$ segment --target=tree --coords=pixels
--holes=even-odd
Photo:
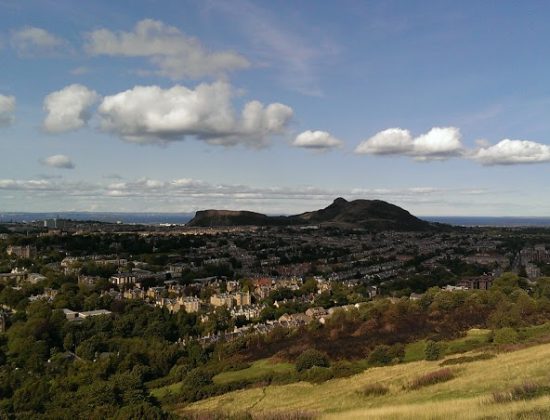
[[[392,361],[392,357],[390,354],[390,347],[386,345],[377,345],[369,355],[367,360],[369,364],[376,366],[380,366],[388,364]]]
[[[327,354],[320,351],[314,349],[310,349],[303,352],[296,360],[295,368],[299,372],[310,369],[315,366],[320,367],[329,367],[330,363]]]
[[[431,340],[430,340],[426,343],[425,352],[424,350],[425,356],[425,360],[432,361],[438,360],[440,357],[441,350],[439,344]]]

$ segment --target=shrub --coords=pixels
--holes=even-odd
[[[389,390],[388,388],[378,383],[373,383],[375,384],[368,384],[358,391],[361,395],[366,396],[381,396],[386,394],[390,391]]]
[[[196,368],[189,372],[185,377],[183,383],[183,387],[196,388],[200,388],[209,385],[213,383],[212,378],[212,374],[200,368]]]
[[[446,360],[440,363],[439,365],[442,366],[454,365],[458,364],[467,363],[473,362],[481,360],[486,360],[491,359],[497,357],[493,354],[487,353],[482,353],[477,355],[471,356],[463,356]]]
[[[517,331],[509,327],[499,329],[495,330],[493,336],[493,342],[500,345],[503,344],[513,344],[518,342],[518,335]]]
[[[432,361],[438,360],[440,356],[441,352],[441,349],[439,345],[435,342],[430,340],[426,343],[425,352],[424,350],[425,356],[425,360]]]
[[[377,366],[381,366],[389,364],[392,360],[392,357],[390,353],[390,347],[386,345],[377,345],[369,355],[367,360],[370,365]]]
[[[223,367],[222,370],[223,372],[234,371],[238,371],[246,369],[251,367],[251,363],[243,362],[234,362]]]
[[[421,376],[416,378],[410,383],[408,388],[412,390],[418,389],[423,387],[432,385],[452,380],[455,376],[452,370],[448,368],[444,368]]]
[[[300,379],[306,381],[314,383],[321,383],[329,380],[333,378],[333,374],[330,368],[325,367],[313,366],[313,367],[300,373]]]
[[[398,343],[393,345],[389,348],[388,354],[392,362],[396,361],[400,362],[404,359],[405,355],[405,345],[401,344],[402,343]]]
[[[546,394],[550,392],[550,388],[548,387],[542,386],[533,382],[526,382],[515,386],[509,390],[500,392],[494,392],[492,395],[492,401],[495,403],[505,403],[513,401],[524,400],[530,399]]]
[[[330,367],[328,356],[324,353],[314,349],[310,349],[303,352],[296,360],[296,370],[299,372],[310,369],[315,366],[320,367]]]
[[[359,366],[353,364],[348,361],[339,361],[332,364],[331,369],[332,373],[335,378],[339,378],[351,376],[361,372],[363,369]]]

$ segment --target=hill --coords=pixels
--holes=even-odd
[[[195,216],[186,226],[197,227],[242,226],[248,225],[259,226],[312,225],[333,226],[354,228],[359,227],[374,230],[392,230],[415,231],[440,229],[443,225],[424,221],[412,215],[407,211],[395,205],[379,200],[360,200],[348,201],[342,198],[337,198],[334,202],[324,209],[290,216],[269,216],[264,214],[245,211],[213,210],[198,211]]]
[[[233,226],[266,226],[283,225],[287,224],[287,217],[276,217],[268,216],[264,214],[247,211],[217,210],[203,210],[201,211],[197,211],[195,217],[186,224],[186,226],[195,227],[210,227]]]
[[[284,418],[298,418],[299,413],[317,418],[373,419],[392,418],[439,419],[450,418],[471,419],[504,418],[526,418],[541,419],[550,417],[550,380],[548,373],[550,366],[550,344],[544,344],[508,353],[502,353],[491,359],[459,364],[450,367],[453,377],[447,381],[412,389],[411,384],[417,379],[441,370],[440,362],[422,361],[370,369],[362,373],[347,378],[335,379],[319,384],[312,384],[303,382],[237,391],[195,403],[178,410],[178,414],[219,413],[243,414],[247,412],[257,415],[283,413],[294,413],[295,417],[279,417]],[[497,398],[512,395],[515,386],[517,390],[522,387],[529,391],[514,398]],[[369,395],[368,389],[375,389],[374,383],[386,390],[378,395]]]

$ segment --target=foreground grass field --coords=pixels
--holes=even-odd
[[[509,390],[513,386],[528,382],[546,386],[550,385],[550,344],[542,344],[513,352],[498,354],[495,358],[450,366],[455,377],[445,382],[427,386],[412,390],[409,385],[419,377],[441,369],[438,362],[420,361],[386,367],[372,368],[363,373],[345,379],[336,379],[317,385],[302,382],[286,385],[237,391],[176,409],[176,413],[208,412],[233,414],[246,413],[309,412],[322,418],[377,419],[409,418],[420,419],[449,418],[482,419],[491,418],[550,418],[550,395],[543,394],[527,400],[494,403],[493,392]],[[365,388],[376,383],[387,389],[386,394],[365,396]]]

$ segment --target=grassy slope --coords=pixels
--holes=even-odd
[[[245,380],[256,380],[269,373],[280,373],[282,374],[294,371],[294,365],[289,363],[274,363],[267,359],[262,359],[253,363],[248,368],[236,371],[229,371],[220,373],[213,378],[213,381],[218,384],[225,384]],[[157,398],[161,398],[170,393],[174,394],[178,393],[182,385],[182,381],[173,384],[151,390],[152,395]]]
[[[467,332],[466,336],[451,341],[445,342],[444,351],[443,355],[450,355],[458,353],[462,353],[483,345],[487,343],[491,331],[487,329],[472,329]],[[404,363],[423,360],[425,357],[425,352],[426,340],[422,340],[408,344],[405,349]]]
[[[248,368],[236,371],[231,371],[223,372],[215,376],[213,379],[215,383],[222,384],[245,380],[253,380],[258,379],[269,373],[285,373],[294,371],[294,365],[289,363],[274,363],[267,359],[262,359],[255,362]]]
[[[469,418],[473,419],[494,416],[505,418],[513,413],[522,413],[534,410],[546,413],[534,418],[550,418],[550,395],[531,400],[504,404],[496,404],[488,402],[493,391],[502,391],[528,380],[544,384],[550,384],[550,344],[544,344],[509,353],[499,354],[496,358],[455,366],[456,378],[448,382],[430,386],[413,391],[404,390],[403,386],[419,375],[439,369],[438,362],[421,361],[381,368],[373,368],[361,374],[348,378],[332,380],[318,385],[299,383],[238,391],[196,403],[181,410],[209,410],[237,413],[254,406],[254,412],[296,411],[303,410],[319,413],[328,418],[401,418],[405,415],[409,418]],[[365,384],[380,383],[389,388],[389,394],[377,397],[364,397],[358,393]]]

